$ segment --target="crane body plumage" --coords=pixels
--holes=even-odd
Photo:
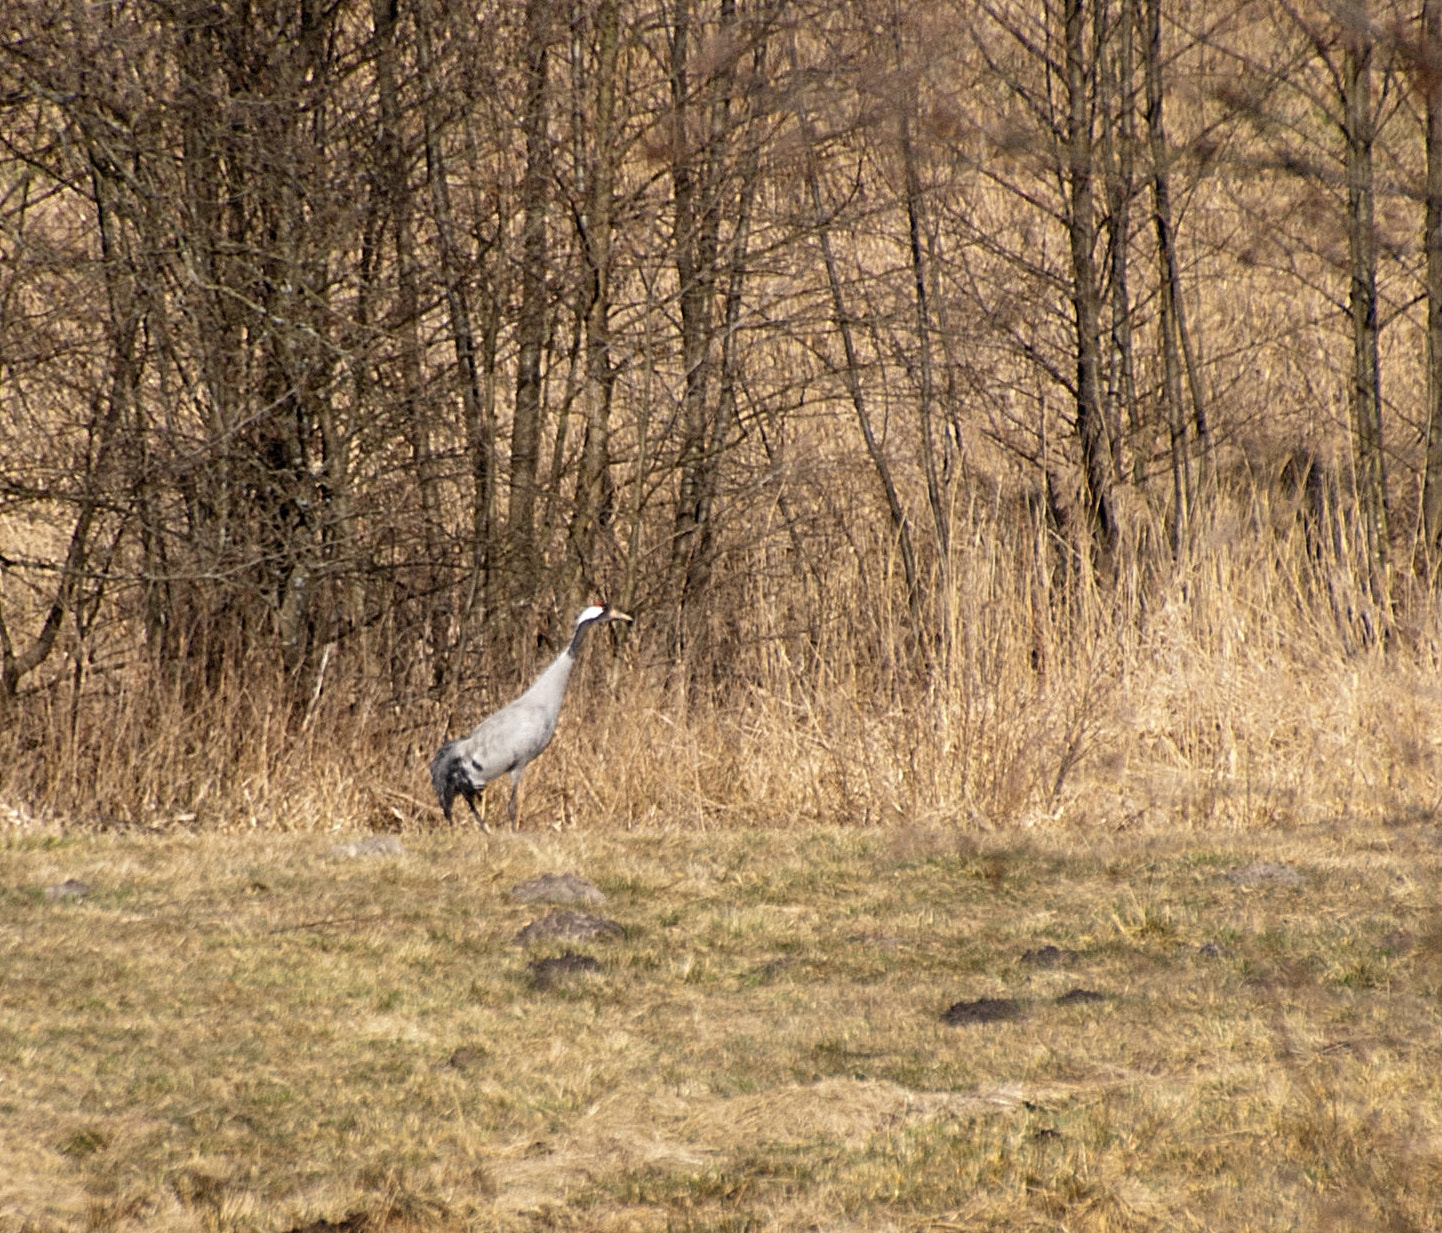
[[[430,769],[433,787],[448,823],[452,820],[452,807],[457,796],[462,797],[477,817],[476,800],[490,780],[509,774],[512,786],[507,808],[512,828],[516,825],[518,784],[525,767],[545,749],[552,739],[569,680],[585,636],[593,625],[614,620],[631,621],[629,616],[603,604],[585,609],[576,620],[574,632],[566,647],[521,696],[484,720],[469,735],[445,742],[433,758]]]

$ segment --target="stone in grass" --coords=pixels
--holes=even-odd
[[[1005,998],[982,998],[972,1001],[958,1001],[948,1008],[942,1016],[944,1022],[954,1025],[968,1025],[1009,1021],[1021,1018],[1022,1007],[1016,1000]]]
[[[606,897],[594,884],[573,874],[546,873],[517,885],[511,889],[510,894],[513,900],[520,903],[558,903],[563,904],[584,903],[598,906],[606,902]]]
[[[78,879],[69,878],[63,881],[46,887],[44,893],[45,897],[50,900],[81,899],[87,896],[92,889],[90,884]]]
[[[856,945],[874,947],[883,951],[898,951],[902,945],[902,940],[899,936],[861,932],[848,935],[846,941]]]
[[[351,1212],[338,1221],[321,1218],[303,1225],[295,1226],[286,1233],[366,1233],[381,1226],[373,1222],[365,1212]]]
[[[592,941],[598,938],[620,936],[623,932],[622,926],[613,920],[565,908],[555,910],[529,923],[515,935],[514,942],[523,945],[545,940]]]
[[[399,855],[405,850],[399,837],[388,834],[373,834],[362,839],[335,845],[331,850],[331,855],[340,858],[351,858],[381,855]]]
[[[1384,953],[1394,956],[1404,956],[1410,954],[1416,947],[1417,941],[1414,935],[1406,930],[1400,929],[1389,932],[1380,942],[1380,948]]]
[[[568,951],[559,956],[533,961],[528,966],[531,976],[532,987],[538,991],[551,989],[566,982],[567,978],[577,974],[598,973],[602,970],[600,963],[593,957]]]
[[[1056,998],[1058,1004],[1064,1005],[1102,1002],[1108,1000],[1108,995],[1097,991],[1081,987],[1076,987]]]
[[[445,1061],[437,1064],[437,1069],[443,1069],[464,1070],[469,1069],[484,1061],[488,1056],[487,1050],[478,1046],[461,1046],[453,1051]]]
[[[1295,868],[1281,863],[1262,861],[1230,872],[1224,875],[1225,880],[1236,885],[1245,886],[1294,886],[1302,883],[1303,877]]]
[[[1080,958],[1076,951],[1049,944],[1041,947],[1024,951],[1021,957],[1022,963],[1044,968],[1055,968],[1069,964]]]

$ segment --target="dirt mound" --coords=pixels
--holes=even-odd
[[[620,936],[624,931],[621,925],[613,920],[591,914],[568,909],[558,909],[529,923],[515,935],[515,943],[527,945],[546,940],[593,941],[599,938]]]
[[[546,873],[517,885],[510,890],[510,897],[518,903],[557,903],[562,904],[585,903],[597,906],[606,903],[606,898],[599,888],[589,881],[573,874]]]
[[[964,1025],[1003,1022],[1020,1018],[1023,1012],[1020,1003],[1013,999],[1005,998],[982,998],[971,1001],[959,1001],[950,1006],[942,1015],[943,1022],[954,1025]]]

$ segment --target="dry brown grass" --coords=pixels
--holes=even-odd
[[[406,834],[402,854],[343,858],[325,834],[115,836],[12,830],[5,841],[0,918],[6,977],[0,988],[0,1230],[279,1230],[355,1215],[367,1229],[1143,1229],[1436,1228],[1442,1220],[1442,1097],[1435,1060],[1442,981],[1436,889],[1442,854],[1430,826],[1352,823],[1265,830],[1113,833],[1093,829],[975,840],[946,828],[603,831],[484,836],[477,832]],[[512,936],[541,910],[511,903],[508,887],[545,870],[575,870],[598,881],[625,936],[578,947],[603,966],[537,990],[526,963],[564,947],[518,948]],[[940,1017],[952,1001],[1001,996],[1021,1002],[1019,1021],[951,1028]],[[41,889],[70,876],[92,884],[84,900],[47,900]],[[1047,944],[1072,953],[1057,967],[1024,958]],[[1077,986],[1105,994],[1104,1001],[1061,1004],[1056,998]],[[1262,861],[1284,870],[1237,879]]]
[[[1345,508],[1347,424],[1325,302],[1276,277],[1278,253],[1231,247],[1316,187],[1205,176],[1190,207],[1198,335],[1207,341],[1221,474],[1193,543],[1173,562],[1157,477],[1119,492],[1121,577],[1093,586],[1050,528],[1031,525],[1035,446],[1068,475],[1066,425],[990,402],[1037,386],[1002,329],[955,336],[972,363],[1002,368],[967,398],[944,603],[938,600],[914,434],[897,359],[876,352],[876,414],[898,413],[885,445],[917,537],[929,597],[921,655],[847,405],[837,410],[807,273],[796,278],[787,223],[755,284],[771,319],[796,321],[747,360],[763,408],[773,393],[784,436],[730,449],[727,482],[740,485],[712,582],[710,661],[673,664],[666,613],[622,644],[590,648],[554,747],[527,775],[522,836],[441,829],[424,770],[433,749],[525,682],[477,656],[439,698],[417,646],[429,591],[398,615],[383,570],[351,612],[320,692],[281,673],[264,603],[216,641],[253,639],[248,653],[148,664],[134,528],[122,535],[96,625],[63,640],[0,725],[0,1233],[161,1229],[278,1233],[322,1220],[359,1229],[1429,1229],[1442,1227],[1442,1103],[1436,1064],[1442,970],[1436,819],[1442,800],[1442,637],[1434,598],[1399,577],[1391,632],[1363,594],[1360,545],[1343,525],[1309,526],[1267,435],[1329,451]],[[646,349],[617,371],[616,464],[636,536],[601,567],[655,596],[675,525],[646,462],[655,385],[680,388],[677,359],[640,324]],[[580,948],[602,965],[536,988],[513,935],[531,916],[504,888],[550,868],[599,880],[625,935]],[[1423,405],[1416,307],[1385,333],[1396,560],[1406,564]],[[40,627],[70,531],[16,497],[0,516],[7,622],[25,640]],[[1005,248],[1031,249],[1037,224],[1009,193],[973,185],[955,197],[999,243],[953,248],[982,263],[981,294],[957,302],[1032,313]],[[24,404],[10,443],[60,495],[84,450],[62,457],[88,406],[62,364]],[[344,548],[331,584],[396,548],[409,588],[422,539],[403,469],[360,493],[376,523]],[[848,232],[859,292],[906,269],[903,220],[877,218]],[[1013,1023],[947,1026],[948,1004],[1011,997],[1023,1011]],[[404,836],[401,855],[338,856],[336,838],[384,830]],[[1170,112],[1179,150],[1211,120],[1201,95]],[[1394,305],[1413,300],[1389,242],[1382,283]],[[71,876],[93,884],[84,899],[46,898],[44,888]],[[1068,351],[1044,307],[1032,344]],[[145,397],[175,415],[157,357]],[[1128,461],[1159,462],[1162,443],[1139,433]],[[1046,944],[1072,953],[1056,968],[1022,958]],[[443,487],[461,519],[467,485],[460,471]],[[437,448],[461,426],[436,416]],[[1104,1000],[1059,1004],[1078,985]]]
[[[1285,512],[1261,508],[1212,527],[1193,564],[1038,611],[1033,566],[981,519],[957,560],[952,655],[921,675],[888,657],[903,615],[844,575],[828,579],[831,619],[803,639],[756,582],[741,649],[710,691],[687,686],[648,638],[590,648],[554,746],[526,776],[522,835],[439,828],[424,769],[435,743],[494,700],[463,691],[454,705],[381,690],[361,662],[337,667],[314,709],[259,672],[199,697],[116,672],[72,700],[60,674],[1,730],[0,1233],[146,1229],[282,1232],[322,1219],[370,1229],[1427,1229],[1442,1226],[1442,1101],[1435,1064],[1442,962],[1435,819],[1442,791],[1435,626],[1403,605],[1391,645],[1368,648],[1326,598],[1325,579]],[[600,883],[625,936],[578,947],[603,965],[535,988],[525,953],[511,938],[537,912],[510,903],[505,888],[544,870],[575,871]],[[1017,998],[1017,1022],[951,1027],[940,1016],[953,1001]],[[348,859],[333,853],[338,831],[399,830],[404,854]],[[84,900],[47,900],[42,889],[71,876],[93,884]],[[1044,944],[1075,952],[1061,968],[1022,961]],[[1228,879],[1258,861],[1283,865],[1283,878]],[[1058,1004],[1077,985],[1105,994],[1099,1003]]]
[[[1400,586],[1396,624],[1385,648],[1364,636],[1378,621],[1342,556],[1310,556],[1304,525],[1287,501],[1256,494],[1227,502],[1180,565],[1135,553],[1139,565],[1108,592],[1077,587],[1048,603],[1038,563],[1004,505],[971,511],[952,564],[951,629],[924,664],[901,653],[909,618],[892,591],[868,589],[869,571],[836,569],[820,594],[797,597],[788,578],[759,569],[732,581],[715,606],[717,665],[695,674],[677,666],[642,614],[634,639],[589,647],[552,749],[529,771],[523,790],[536,825],[600,827],[942,824],[984,829],[1094,821],[1244,828],[1339,818],[1431,818],[1442,801],[1442,690],[1435,677],[1442,641],[1433,602]],[[437,820],[424,767],[436,746],[521,686],[483,661],[461,664],[459,687],[439,700],[426,689],[426,664],[398,681],[375,649],[341,648],[318,697],[257,661],[228,670],[204,689],[134,660],[133,632],[121,628],[86,652],[96,656],[77,695],[64,652],[0,728],[0,802],[38,821],[64,825],[270,829],[429,826]]]

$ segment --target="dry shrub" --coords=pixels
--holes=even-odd
[[[1439,804],[1439,690],[1433,674],[1438,634],[1425,602],[1412,618],[1405,591],[1386,639],[1345,561],[1281,496],[1225,500],[1179,563],[1158,555],[1105,587],[1077,582],[1076,562],[1034,550],[1038,538],[997,503],[968,510],[955,535],[948,601],[920,641],[898,588],[873,585],[878,567],[836,570],[824,594],[806,594],[792,577],[758,574],[735,582],[736,602],[720,606],[707,664],[678,660],[644,616],[628,641],[595,640],[575,678],[554,748],[526,775],[524,817],[529,826],[772,826],[799,823],[962,825],[1282,824],[1323,817],[1431,816]],[[348,824],[382,828],[435,825],[425,765],[436,746],[524,683],[492,684],[487,698],[464,679],[445,699],[397,680],[375,643],[365,651],[341,645],[317,689],[261,664],[223,672],[209,689],[140,661],[80,679],[61,661],[49,681],[17,702],[0,736],[0,796],[18,816],[95,825],[316,828]]]

